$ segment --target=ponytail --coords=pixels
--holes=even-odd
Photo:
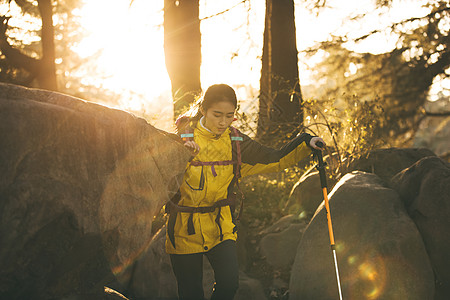
[[[194,102],[187,111],[178,117],[175,123],[176,127],[176,134],[180,134],[185,132],[187,127],[189,126],[193,127],[193,124],[195,124],[199,121],[202,116],[200,109],[202,99],[200,98]]]

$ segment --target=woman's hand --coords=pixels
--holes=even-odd
[[[318,137],[312,137],[310,141],[310,146],[314,149],[319,150],[323,150],[326,145],[322,138]],[[317,143],[320,142],[324,145],[321,145],[322,147],[317,146]]]
[[[194,156],[198,154],[200,150],[200,146],[196,143],[193,141],[188,141],[184,143],[184,146],[191,151],[192,156]]]

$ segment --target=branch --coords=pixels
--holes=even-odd
[[[401,25],[415,21],[429,18],[433,15],[450,10],[450,8],[443,8],[438,10],[430,12],[430,13],[422,17],[414,17],[394,23],[393,24],[389,26],[392,30],[398,26]],[[363,40],[374,34],[382,32],[386,30],[387,28],[383,29],[377,29],[370,32],[354,40],[356,42]]]
[[[213,15],[208,16],[201,19],[199,20],[201,21],[214,17],[218,16],[225,13],[238,6],[248,1],[249,0],[244,0],[231,7],[221,12],[217,13]]]

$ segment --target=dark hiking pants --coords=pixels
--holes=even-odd
[[[178,284],[178,294],[180,300],[204,300],[203,281],[203,255],[206,255],[214,271],[215,280],[214,289],[211,300],[232,300],[237,290],[239,282],[238,275],[238,267],[236,247],[235,241],[230,240],[226,240],[209,251],[204,253],[188,254],[170,254],[172,267]]]

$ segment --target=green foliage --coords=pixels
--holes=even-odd
[[[330,100],[326,101],[320,101],[312,99],[305,101],[304,105],[305,113],[305,128],[314,135],[322,137],[327,143],[327,151],[329,155],[329,169],[334,176],[338,176],[342,172],[344,172],[349,163],[354,160],[367,155],[372,149],[389,145],[384,136],[385,127],[387,123],[385,111],[379,103],[378,98],[371,101],[362,101],[355,96],[347,96],[343,102],[341,103]]]
[[[275,173],[251,176],[242,180],[241,188],[245,196],[243,214],[243,218],[249,223],[249,227],[258,232],[264,228],[272,224],[281,217],[283,208],[289,197],[290,192],[295,182],[295,177],[287,170],[280,173]]]
[[[392,142],[389,135],[390,121],[380,99],[376,97],[365,101],[354,95],[344,95],[338,99],[330,99],[326,100],[310,99],[306,100],[302,103],[305,119],[303,124],[291,124],[291,134],[282,136],[280,135],[273,145],[283,145],[300,132],[307,132],[313,135],[322,137],[326,142],[328,146],[325,154],[329,154],[329,163],[330,175],[335,176],[343,172],[351,161],[367,155],[370,150],[384,146],[391,146]],[[311,163],[305,160],[296,167],[283,172],[283,180],[276,185],[291,185],[307,170]],[[252,120],[256,117],[256,113],[247,112],[238,112],[238,121],[234,125],[247,134],[254,135]],[[261,189],[261,195],[270,195],[269,191],[272,186],[266,183],[258,183],[253,180],[251,183],[257,191]],[[280,206],[285,202],[280,199],[281,193],[277,190],[277,198],[281,201]],[[274,180],[273,177],[267,180]]]
[[[353,100],[349,95],[354,95],[362,103],[376,102],[384,108],[383,121],[378,128],[377,137],[392,145],[401,146],[408,145],[423,115],[422,108],[426,100],[431,84],[436,76],[445,75],[450,65],[449,37],[448,24],[450,20],[450,7],[448,2],[442,1],[429,0],[424,5],[430,12],[422,17],[414,17],[392,24],[389,28],[378,29],[356,39],[352,39],[346,36],[335,36],[308,51],[313,54],[323,50],[326,54],[326,59],[315,68],[316,80],[323,83],[320,89],[316,91],[315,97],[326,100],[331,99],[338,103],[348,101],[351,105]],[[346,48],[348,42],[357,43],[382,32],[398,37],[397,44],[392,51],[380,54],[362,53],[357,53]],[[379,7],[391,5],[394,1],[378,1]]]
[[[270,293],[268,287],[271,286],[274,278],[280,277],[280,273],[267,264],[264,257],[262,257],[259,248],[259,242],[263,236],[261,232],[279,220],[284,214],[283,209],[289,197],[290,192],[293,186],[299,177],[299,173],[303,171],[297,168],[292,168],[282,172],[259,175],[255,175],[243,178],[241,184],[241,188],[245,196],[243,211],[239,225],[238,236],[238,248],[245,249],[245,251],[240,251],[240,263],[245,272],[252,277],[257,278],[264,283],[266,294]]]

